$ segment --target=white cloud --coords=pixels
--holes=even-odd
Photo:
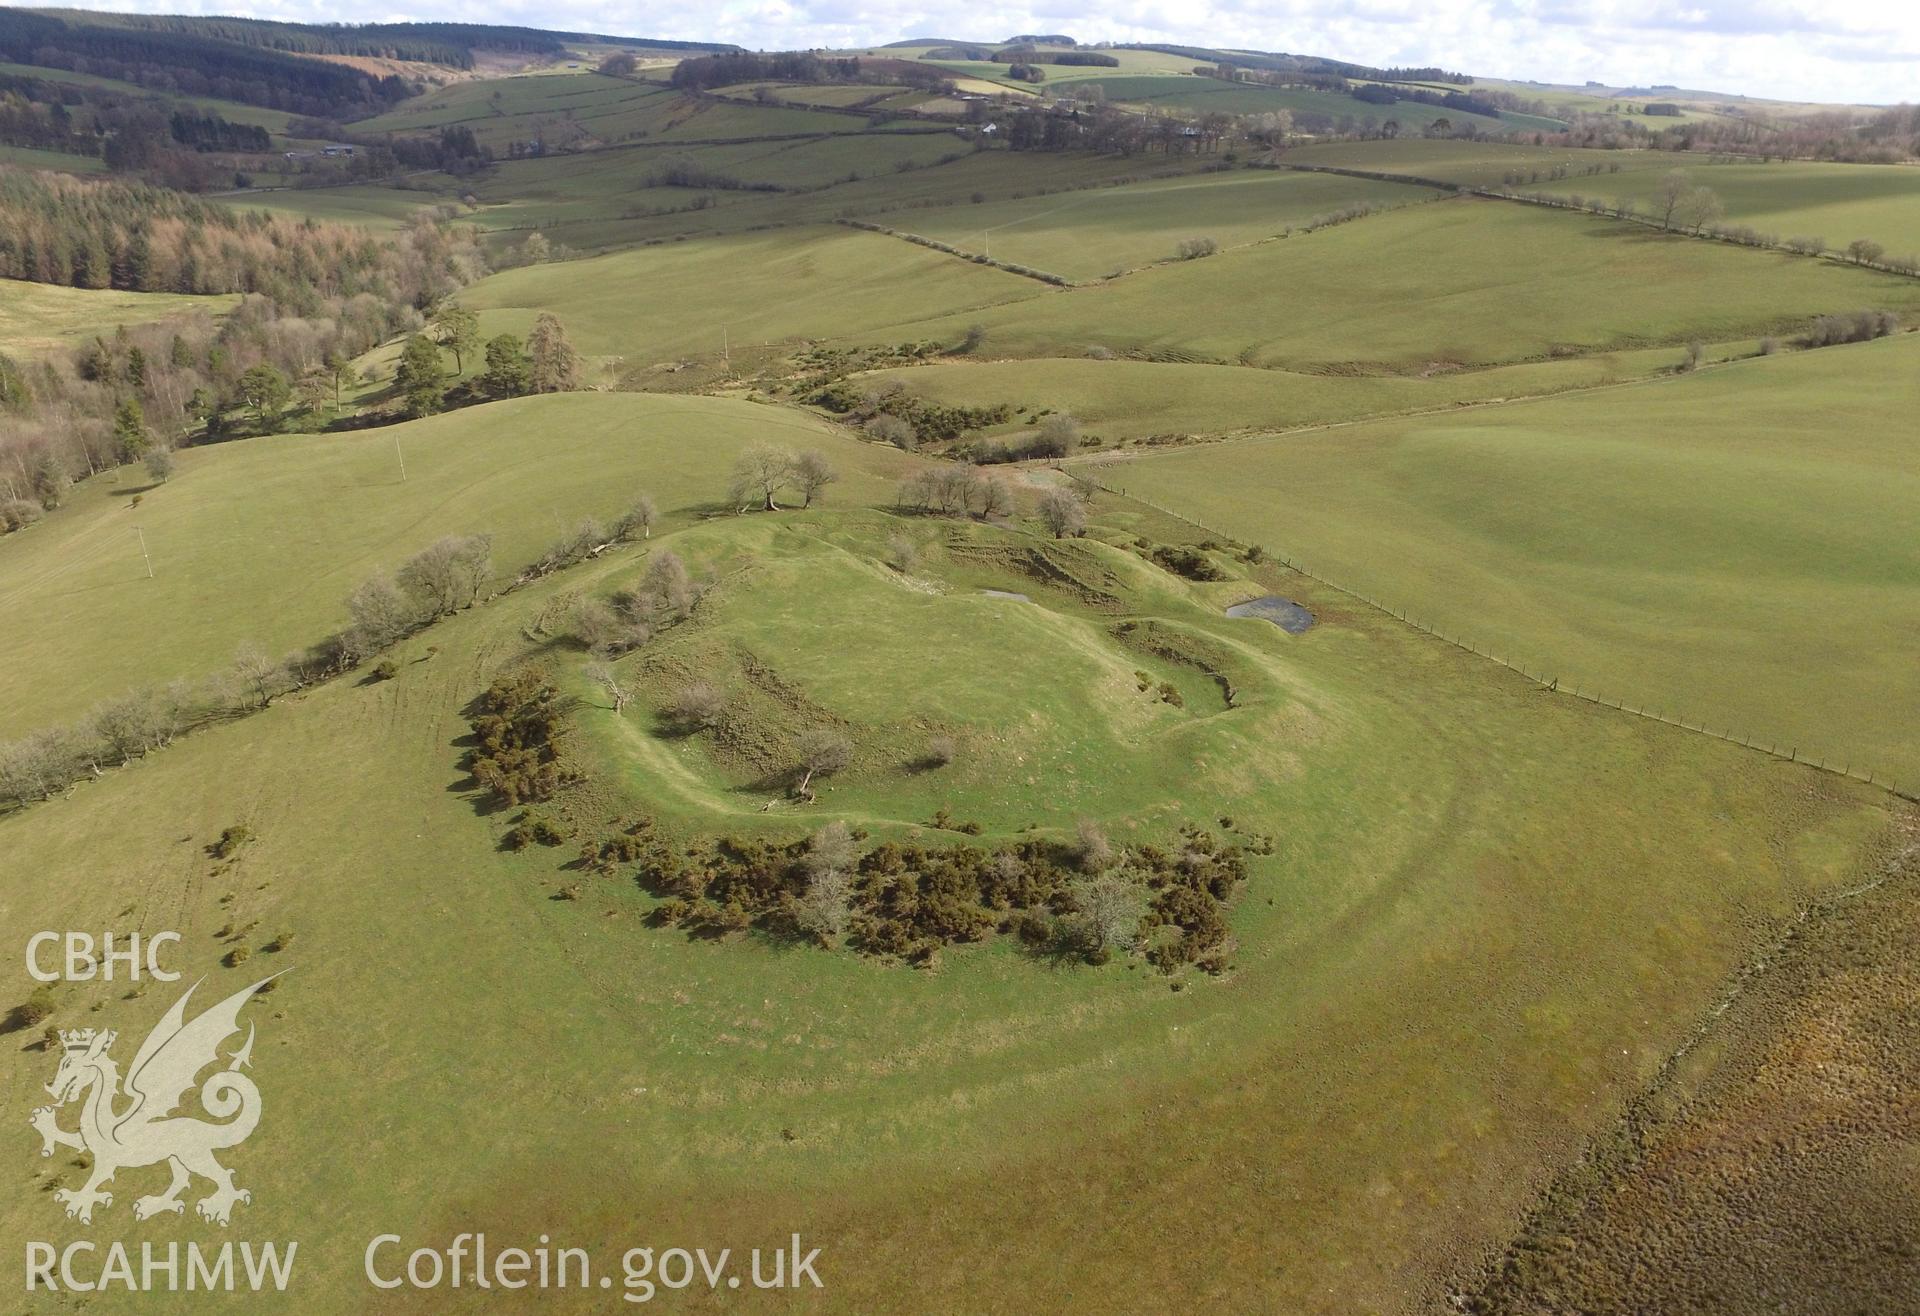
[[[1063,31],[1081,40],[1154,41],[1308,53],[1372,64],[1439,65],[1475,74],[1576,84],[1589,79],[1615,85],[1673,85],[1796,100],[1890,103],[1920,95],[1913,52],[1920,49],[1920,7],[1909,0],[1872,0],[1846,7],[1806,0],[1551,0],[1118,0],[1095,8],[1067,0],[885,3],[881,0],[722,0],[705,7],[677,7],[656,17],[572,0],[507,0],[478,4],[464,0],[256,0],[253,16],[321,21],[459,20],[728,42],[760,50],[879,44],[917,34],[993,42],[1018,32]],[[231,0],[131,0],[92,7],[178,13],[232,12]]]

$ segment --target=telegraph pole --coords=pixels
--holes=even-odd
[[[136,526],[136,533],[139,539],[140,546],[147,573],[149,579],[154,579],[154,572],[145,542],[143,528]]]
[[[394,433],[394,444],[402,482],[405,482],[407,478],[403,452],[401,446],[399,433]]]

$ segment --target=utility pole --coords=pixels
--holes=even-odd
[[[395,432],[394,437],[394,444],[402,482],[405,482],[407,478],[403,452],[401,446],[399,434]]]
[[[721,326],[723,337],[723,368],[726,374],[731,375],[730,356],[730,340],[727,326],[724,322]]]
[[[139,539],[140,546],[147,573],[149,579],[154,579],[154,572],[145,542],[143,528],[136,526],[136,533]]]

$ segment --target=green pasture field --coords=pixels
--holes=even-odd
[[[975,252],[1084,281],[1174,258],[1180,241],[1208,236],[1224,247],[1243,246],[1277,236],[1286,229],[1358,203],[1392,206],[1428,202],[1436,196],[1431,190],[1341,176],[1263,171],[1239,171],[1188,176],[1125,186],[912,213],[889,225]]]
[[[1302,562],[1319,573],[1547,678],[1779,747],[1920,788],[1920,752],[1909,730],[1920,717],[1920,687],[1912,679],[1913,638],[1920,627],[1920,545],[1912,534],[1920,486],[1911,422],[1920,404],[1920,339],[1907,337],[1752,360],[1634,387],[1515,406],[1209,446],[1114,464],[1100,478]]]
[[[1694,183],[1711,188],[1725,204],[1725,223],[1746,224],[1784,239],[1797,236],[1825,237],[1836,250],[1859,236],[1876,240],[1896,256],[1920,250],[1920,171],[1900,166],[1844,164],[1809,161],[1719,161],[1705,154],[1639,151],[1604,151],[1474,142],[1399,140],[1308,145],[1287,153],[1289,163],[1321,164],[1416,176],[1480,187],[1498,187],[1511,171],[1539,171],[1541,179],[1516,184],[1521,191],[1632,202],[1649,211],[1668,172],[1684,168]],[[1573,176],[1555,181],[1546,175],[1555,165],[1570,165]],[[1584,173],[1595,165],[1606,172]]]
[[[1062,292],[977,315],[994,355],[1084,355],[1093,346],[1173,360],[1229,362],[1355,373],[1409,373],[1450,365],[1480,365],[1797,330],[1816,314],[1866,308],[1908,311],[1920,304],[1920,282],[1778,253],[1735,248],[1575,213],[1488,200],[1462,199],[1416,206],[1218,256],[1149,269],[1108,284]],[[959,334],[958,317],[927,326],[932,336]]]
[[[460,300],[482,312],[487,332],[523,332],[542,309],[560,316],[581,351],[618,360],[631,370],[644,371],[691,356],[716,363],[724,346],[730,346],[737,364],[814,339],[875,336],[890,342],[922,339],[930,320],[1040,296],[1045,286],[1029,279],[971,263],[888,236],[841,228],[797,228],[698,242],[649,247],[580,260],[508,270],[473,285]]]
[[[291,435],[181,451],[178,474],[158,488],[135,466],[77,485],[64,505],[30,530],[0,538],[0,602],[43,621],[0,635],[0,736],[71,718],[132,685],[207,675],[224,667],[238,645],[252,641],[278,654],[317,640],[346,622],[343,599],[365,576],[398,563],[442,534],[490,532],[500,584],[588,514],[610,520],[642,492],[650,492],[670,520],[722,497],[725,468],[750,440],[771,440],[829,451],[886,453],[805,415],[719,399],[621,394],[577,394],[491,404],[396,427],[339,434]],[[869,483],[849,468],[850,487],[867,495],[891,486]],[[135,528],[143,530],[155,575],[147,577]],[[109,636],[138,633],[138,646],[113,643]]]
[[[438,182],[438,176],[413,180],[415,187],[397,187],[371,183],[339,187],[267,188],[211,195],[211,199],[241,211],[259,211],[296,218],[358,225],[381,232],[402,229],[416,212],[456,200],[458,189],[452,180],[446,180],[447,192],[420,185]]]
[[[101,158],[33,148],[0,144],[0,163],[23,168],[80,174],[102,173],[106,169]]]
[[[979,529],[890,514],[890,484],[912,459],[845,441],[826,508],[695,522],[747,437],[832,446],[815,422],[744,404],[569,396],[482,408],[411,426],[409,484],[385,483],[389,433],[240,442],[195,452],[143,508],[218,559],[160,567],[220,596],[221,609],[142,605],[109,580],[93,615],[193,660],[216,655],[262,594],[304,632],[363,570],[494,508],[531,544],[549,502],[574,517],[634,488],[653,488],[670,514],[653,539],[464,612],[399,647],[392,681],[330,681],[0,821],[0,872],[19,925],[175,929],[204,998],[291,970],[251,1012],[266,1122],[228,1161],[253,1195],[234,1223],[255,1238],[297,1239],[302,1310],[363,1308],[363,1252],[375,1232],[402,1231],[408,1249],[483,1229],[495,1247],[547,1235],[592,1250],[604,1274],[627,1246],[769,1247],[801,1232],[836,1306],[983,1309],[1013,1291],[1039,1306],[1227,1302],[1307,1313],[1434,1305],[1458,1264],[1501,1244],[1550,1166],[1570,1158],[1660,1066],[1745,952],[1756,922],[1785,919],[1801,898],[1859,881],[1886,834],[1886,812],[1866,788],[1539,690],[1296,576],[1229,563],[1234,580],[1193,587],[1101,542],[1066,546],[1111,573],[1122,609],[1209,637],[1229,654],[1247,702],[1179,710],[1143,703],[1111,627],[1121,616],[965,556],[967,546],[1054,549],[1026,522]],[[560,805],[588,829],[640,814],[676,830],[689,818],[671,763],[733,807],[704,826],[790,838],[839,816],[899,839],[936,798],[978,808],[995,838],[1100,808],[1121,845],[1166,837],[1177,820],[1275,843],[1232,908],[1232,969],[1175,990],[1145,967],[1053,964],[1004,941],[946,952],[926,971],[749,936],[710,941],[644,925],[655,902],[630,880],[577,873],[566,850],[507,854],[460,767],[469,701],[505,666],[538,660],[583,697],[575,752],[593,779]],[[667,548],[719,582],[660,654],[753,652],[805,699],[837,711],[879,747],[812,805],[765,812],[695,745],[661,741],[644,702],[616,717],[579,677],[580,654],[534,628],[566,595],[613,590]],[[175,994],[90,981],[59,988],[52,1023],[109,1025],[137,1038]],[[55,1159],[0,1208],[5,1239],[76,1237],[46,1190],[78,1175]],[[935,717],[963,730],[951,781],[899,781],[892,759]],[[1218,615],[1223,603],[1277,588],[1316,612],[1304,637]],[[1146,508],[1101,498],[1096,540],[1180,533]],[[30,1046],[4,1078],[6,1100],[30,1110],[53,1061]],[[927,545],[917,589],[874,561],[891,532]],[[198,1311],[200,1294],[105,1295],[96,1310]],[[1016,678],[1032,718],[995,737],[966,729],[1011,707]],[[1197,780],[1234,786],[1232,827],[1185,790]],[[120,505],[81,500],[46,524],[116,522]],[[70,696],[45,670],[25,694],[41,718]],[[547,1292],[554,1311],[604,1310],[604,1290]],[[255,837],[224,864],[204,848],[237,823]],[[1136,1265],[1142,1229],[1179,1237],[1153,1266]],[[284,560],[287,515],[327,527]],[[396,1311],[444,1309],[444,1291],[390,1295]],[[189,1212],[168,1238],[226,1241]],[[1034,601],[985,600],[974,589],[1026,583]],[[115,1198],[149,1189],[130,1169]]]
[[[1148,443],[1359,422],[1369,418],[1520,399],[1571,390],[1601,387],[1673,371],[1677,358],[1672,349],[1644,349],[1474,370],[1445,371],[1430,375],[1314,374],[1239,366],[1158,362],[1124,358],[950,359],[922,365],[869,372],[858,378],[871,389],[897,383],[916,395],[954,406],[1006,404],[1020,410],[1065,412],[1080,420],[1086,433],[1108,444]],[[1754,354],[1756,343],[1746,340],[1706,347],[1708,362]],[[987,435],[1012,434],[1029,426],[1018,416],[1011,423],[984,431]]]
[[[16,356],[31,356],[69,347],[96,335],[110,334],[119,325],[142,324],[203,310],[217,314],[230,308],[238,297],[97,290],[0,279],[0,350]]]

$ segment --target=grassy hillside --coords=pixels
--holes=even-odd
[[[1920,558],[1910,529],[1920,487],[1907,418],[1920,400],[1920,339],[1911,337],[1740,363],[1687,378],[1446,418],[1389,422],[1321,434],[1217,445],[1115,465],[1103,478],[1297,558],[1317,571],[1560,682],[1893,776],[1911,790],[1920,783],[1920,756],[1907,729],[1920,714],[1909,672],[1913,636],[1920,623]]]
[[[1021,411],[1063,411],[1081,420],[1088,434],[1112,443],[1162,443],[1184,438],[1359,422],[1368,418],[1601,386],[1671,371],[1675,356],[1670,349],[1646,349],[1467,371],[1443,371],[1430,376],[1299,373],[1285,370],[1125,359],[948,360],[861,375],[866,388],[898,384],[914,395],[955,406],[1007,404]],[[1752,353],[1753,341],[1708,347],[1708,361]],[[1011,432],[1027,425],[1018,417],[987,432]]]
[[[1920,250],[1920,175],[1910,168],[1783,160],[1766,163],[1723,161],[1704,155],[1671,152],[1582,150],[1484,142],[1403,140],[1315,144],[1288,153],[1288,161],[1406,174],[1483,187],[1497,187],[1518,173],[1518,190],[1634,203],[1649,211],[1668,172],[1684,168],[1694,184],[1711,188],[1724,203],[1727,223],[1750,225],[1783,239],[1795,236],[1825,237],[1835,249],[1860,236],[1875,239],[1896,255]],[[1555,167],[1565,167],[1571,176],[1557,180],[1551,175]]]
[[[1436,194],[1424,189],[1337,176],[1294,173],[1239,172],[1192,176],[1124,186],[916,212],[893,220],[892,225],[974,252],[1056,273],[1078,281],[1174,258],[1180,241],[1205,236],[1228,248],[1257,242],[1354,205],[1400,206],[1433,200]]]
[[[182,452],[174,479],[156,489],[136,467],[80,486],[65,506],[29,531],[0,539],[0,606],[45,620],[0,637],[0,735],[67,720],[133,684],[207,674],[224,667],[240,643],[256,642],[276,654],[312,642],[344,622],[344,598],[366,575],[393,566],[443,533],[493,533],[497,586],[587,515],[610,519],[642,492],[651,492],[667,516],[681,518],[722,498],[733,456],[752,440],[825,448],[839,460],[852,487],[871,497],[892,487],[884,481],[864,484],[850,456],[887,451],[854,444],[806,416],[717,399],[581,394],[500,403],[387,429],[340,435],[287,436]],[[156,574],[146,577],[133,527],[142,528]],[[116,644],[111,637],[132,632],[146,637],[138,647]]]
[[[1747,920],[1856,877],[1884,818],[1865,793],[1700,738],[1540,694],[1298,579],[1269,575],[1239,588],[1285,588],[1321,618],[1304,638],[1210,613],[1231,594],[1162,577],[1138,605],[1210,627],[1252,673],[1247,708],[1201,717],[1157,747],[1167,772],[1239,774],[1236,739],[1280,719],[1259,753],[1285,780],[1239,828],[1276,836],[1235,913],[1235,971],[1176,993],[1148,971],[1049,966],[1003,942],[947,955],[931,973],[749,937],[714,941],[643,926],[654,903],[625,878],[581,882],[560,853],[503,854],[458,768],[466,704],[500,667],[524,657],[577,662],[524,628],[561,593],[614,587],[648,550],[757,569],[724,574],[687,639],[751,645],[800,694],[867,718],[925,714],[831,660],[845,636],[806,621],[806,598],[832,618],[843,584],[876,611],[849,616],[928,679],[890,686],[989,712],[998,697],[953,641],[999,653],[983,633],[997,623],[1059,659],[1021,658],[1038,708],[1072,709],[1105,629],[1086,605],[1036,590],[1044,615],[1023,622],[990,604],[879,587],[863,566],[886,522],[852,508],[884,492],[848,483],[832,510],[687,528],[458,616],[402,647],[394,681],[329,683],[0,823],[10,911],[27,925],[177,926],[193,963],[246,946],[247,966],[213,971],[218,988],[293,966],[259,1018],[255,1069],[272,1121],[231,1160],[255,1196],[243,1219],[254,1237],[299,1237],[304,1310],[358,1307],[368,1222],[408,1221],[409,1245],[481,1228],[497,1239],[559,1230],[609,1264],[634,1233],[744,1248],[798,1231],[825,1249],[821,1273],[836,1304],[979,1307],[1014,1289],[1042,1304],[1172,1302],[1217,1289],[1297,1312],[1430,1304],[1449,1262],[1495,1244],[1547,1159],[1568,1156],[1660,1062],[1745,944]],[[1104,755],[1041,735],[1069,757],[993,795],[1004,817],[1139,788]],[[677,504],[707,478],[707,432],[643,444],[594,490],[644,483]],[[443,496],[501,468],[479,410],[451,417],[436,484]],[[55,1021],[88,1020],[97,1001],[131,1034],[168,1000],[95,983],[60,990]],[[738,826],[790,836],[894,786],[866,768],[802,815],[750,813]],[[534,410],[649,405],[619,398],[534,402],[515,429],[521,487],[554,462]],[[49,1230],[47,1186],[75,1177],[56,1161],[0,1209],[0,1230],[17,1239]],[[278,443],[210,450],[177,488],[233,461],[256,486],[266,463],[331,456]],[[569,808],[672,813],[671,782],[637,770],[624,798],[591,792]],[[1148,1219],[1179,1218],[1183,1245],[1143,1274],[1122,1264]],[[7,1073],[9,1100],[31,1106],[51,1060],[34,1051]],[[200,847],[239,821],[257,837],[219,867]],[[325,481],[308,494],[347,516],[372,492]],[[1111,529],[1167,535],[1150,513],[1107,505]],[[956,590],[982,581],[947,564],[941,548],[927,570]],[[1128,842],[1192,811],[1114,823]],[[556,1311],[605,1304],[578,1291],[548,1294]],[[761,411],[703,403],[699,414],[722,435],[726,415]],[[633,707],[624,734],[652,739],[649,708]],[[1168,712],[1143,708],[1130,735],[1151,737]],[[184,1296],[142,1298],[142,1310],[191,1310]],[[1287,1267],[1266,1264],[1275,1231],[1291,1240]],[[1269,1202],[1260,1229],[1245,1227],[1248,1196]],[[72,880],[77,848],[101,879]],[[217,1234],[190,1216],[173,1237]],[[320,569],[343,577],[357,544]]]
[[[462,300],[486,313],[488,324],[523,331],[538,309],[559,314],[583,351],[620,358],[633,369],[648,369],[686,357],[717,358],[725,342],[745,360],[810,339],[870,334],[891,341],[919,339],[934,318],[1038,296],[1044,285],[884,236],[843,229],[796,229],[624,252],[591,259],[505,271],[476,284]]]
[[[1084,353],[1090,345],[1180,359],[1311,368],[1416,371],[1435,363],[1490,364],[1571,351],[1607,350],[1789,330],[1820,313],[1867,307],[1903,310],[1920,304],[1920,283],[1778,254],[1735,249],[1576,214],[1464,198],[1402,210],[1279,242],[1143,272],[1112,284],[1062,293],[980,314],[994,351],[1015,354]]]
[[[111,334],[117,326],[141,324],[202,310],[219,314],[239,300],[232,296],[206,296],[85,289],[0,279],[0,349],[15,355],[31,355],[74,345],[96,335]]]

